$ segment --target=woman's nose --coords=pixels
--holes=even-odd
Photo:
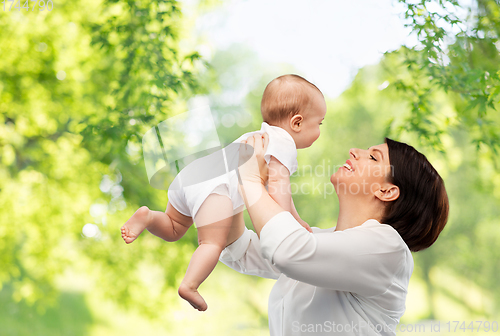
[[[351,156],[355,159],[357,159],[359,156],[358,151],[360,150],[357,148],[351,148],[349,152]]]

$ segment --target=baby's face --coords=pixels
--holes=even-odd
[[[307,109],[303,115],[304,119],[301,124],[301,129],[296,140],[296,144],[298,149],[302,148],[306,148],[312,145],[318,138],[320,134],[320,126],[325,116],[327,110],[325,101],[323,95],[318,92],[314,92],[312,100]]]

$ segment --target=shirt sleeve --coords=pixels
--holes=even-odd
[[[281,273],[280,271],[267,260],[263,258],[261,251],[260,240],[255,232],[245,228],[245,230],[241,237],[223,250],[220,256],[219,260],[229,267],[243,274],[254,275],[265,278],[278,279]]]
[[[260,239],[263,256],[275,267],[285,275],[290,278],[316,286],[334,290],[351,292],[367,297],[383,294],[391,285],[397,273],[405,259],[405,245],[399,235],[391,226],[378,223],[374,219],[360,226],[342,231],[310,233],[297,222],[289,212],[281,212],[268,221],[261,231]]]

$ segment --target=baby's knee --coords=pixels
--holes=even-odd
[[[222,242],[215,241],[205,240],[198,238],[198,242],[199,246],[204,246],[211,247],[215,250],[219,251],[219,254],[225,248],[225,244],[221,241]]]

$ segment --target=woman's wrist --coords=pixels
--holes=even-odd
[[[264,157],[267,147],[269,139],[267,133],[262,134],[264,135],[255,135],[250,137],[246,140],[243,140],[240,146],[239,153],[239,164],[238,168],[241,184],[257,183],[263,185],[268,178],[268,165]]]
[[[268,192],[263,185],[257,181],[247,180],[243,180],[240,186],[240,192],[243,197],[247,209],[249,208],[260,200],[263,194]]]
[[[282,207],[277,204],[271,197],[266,190],[263,185],[253,183],[246,187],[246,195],[249,196],[245,202],[247,206],[247,209],[256,233],[260,236],[260,232],[267,222],[271,218],[278,213],[284,211]]]

